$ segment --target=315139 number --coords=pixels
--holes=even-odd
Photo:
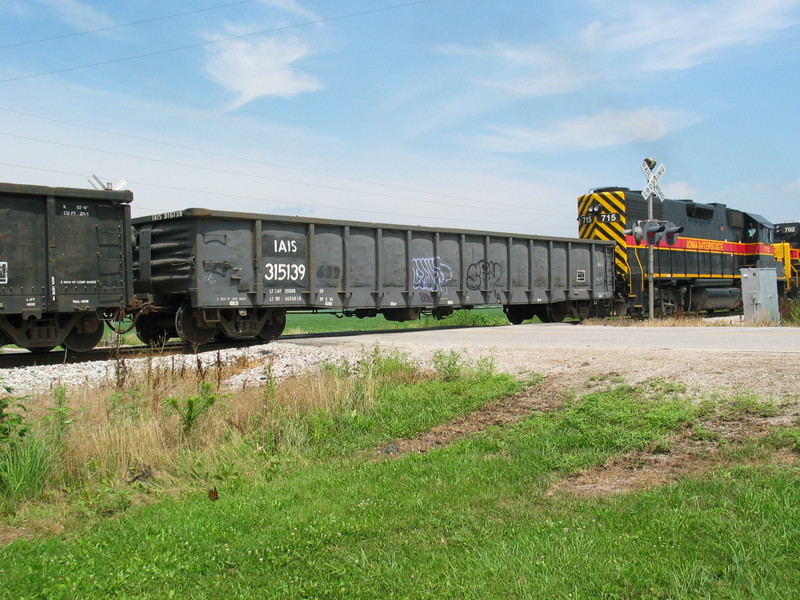
[[[306,274],[306,266],[301,264],[266,263],[265,266],[264,276],[267,281],[299,281],[304,279]]]

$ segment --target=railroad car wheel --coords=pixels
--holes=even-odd
[[[179,337],[186,343],[197,345],[202,345],[211,341],[217,333],[217,327],[202,327],[198,325],[194,317],[194,310],[188,302],[184,302],[179,308],[175,316],[175,327]]]
[[[161,346],[170,337],[169,332],[164,327],[159,325],[154,317],[147,315],[140,315],[135,324],[136,333],[143,344],[150,346]]]
[[[528,319],[533,318],[534,314],[533,310],[530,306],[524,305],[509,305],[504,308],[504,311],[510,323],[514,325],[517,325]]]
[[[548,323],[549,322],[553,322],[555,323],[562,322],[568,313],[568,308],[566,302],[559,302],[547,306],[547,311],[549,319]]]
[[[61,345],[62,347],[75,352],[87,352],[93,349],[99,343],[103,336],[105,327],[102,322],[95,316],[84,318],[82,324],[83,331],[73,329],[66,337]]]
[[[264,340],[269,341],[277,339],[284,331],[286,323],[286,311],[275,311],[259,333],[258,337]]]

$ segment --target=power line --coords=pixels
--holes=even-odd
[[[314,20],[287,26],[203,42],[130,56],[50,71],[31,74],[0,80],[0,84],[75,71],[145,58],[186,50],[210,46],[230,41],[269,34],[292,29],[325,23],[398,9],[420,4],[436,1],[437,0],[414,0],[414,1],[348,14]]]
[[[200,9],[156,17],[89,30],[75,32],[49,37],[23,41],[8,44],[0,45],[0,49],[9,48],[75,37],[104,32],[116,29],[176,18],[190,15],[254,2],[255,0],[239,0],[239,1]]]
[[[242,200],[248,200],[277,203],[278,201],[268,198],[244,195],[227,192],[217,192],[157,184],[133,181],[128,181],[132,185],[184,192],[201,195],[209,195],[218,198],[228,198]],[[291,201],[291,205],[351,212],[377,214],[408,219],[409,215],[404,213],[398,213],[362,208],[352,208]],[[82,177],[86,174],[30,166],[6,162],[0,162],[2,166],[26,169],[57,174]],[[511,227],[517,227],[519,222],[512,223],[460,218],[448,215],[448,220],[466,223],[479,223],[485,225],[497,225]],[[146,208],[137,202],[136,207],[141,208]],[[404,224],[395,224],[401,226]]]
[[[225,158],[288,170],[296,172],[356,183],[377,186],[395,190],[470,202],[476,204],[480,207],[486,204],[484,200],[439,192],[434,192],[362,179],[346,177],[312,170],[302,169],[280,164],[224,153],[217,152],[163,141],[70,122],[7,108],[0,107],[0,111],[11,113],[106,134],[112,135],[178,149],[190,151],[206,155]],[[514,212],[536,212],[540,214],[562,215],[563,213],[543,211],[539,210],[533,211],[509,204],[493,202],[493,207],[504,207],[510,209]],[[290,180],[283,180],[275,178],[279,182],[295,183]],[[36,141],[57,144],[59,143],[28,138]],[[107,152],[102,150],[86,148],[100,152]],[[466,207],[462,204],[457,204],[458,207]],[[192,167],[204,169],[206,167]],[[15,134],[6,133],[10,136]]]
[[[376,192],[365,191],[280,178],[234,171],[201,165],[165,160],[143,156],[60,142],[0,131],[0,135],[41,143],[110,155],[153,162],[163,165],[200,170],[238,177],[246,177],[254,179],[284,183],[334,191],[398,200],[428,203],[459,208],[472,208],[459,203],[423,199]],[[493,205],[492,209],[499,212],[509,212],[516,213],[525,212],[539,214],[548,214],[548,211],[535,210],[516,207],[502,209]],[[550,213],[554,215],[560,215],[563,213]]]

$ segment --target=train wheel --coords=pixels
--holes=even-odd
[[[80,353],[92,350],[102,339],[104,332],[104,326],[100,319],[95,316],[83,318],[82,325],[82,331],[74,330],[66,336],[61,345],[64,348]]]
[[[548,322],[556,322],[554,323],[562,322],[568,313],[568,308],[566,302],[561,302],[548,305],[547,309],[549,320]]]
[[[270,318],[259,333],[258,337],[264,340],[269,341],[276,339],[283,333],[286,323],[286,311],[273,311]]]
[[[140,315],[135,324],[136,333],[142,343],[151,346],[161,346],[170,336],[168,330],[158,324],[155,318],[149,315]]]
[[[528,319],[533,318],[534,314],[532,308],[526,305],[510,305],[505,307],[504,306],[504,311],[510,323],[514,325],[517,325]]]
[[[552,320],[548,309],[548,305],[545,304],[535,305],[534,314],[543,323],[548,323],[552,322]]]
[[[175,327],[179,337],[186,343],[196,345],[202,345],[208,343],[213,339],[217,332],[216,326],[212,327],[202,327],[198,325],[194,317],[194,310],[188,302],[184,302],[179,308],[175,316]]]

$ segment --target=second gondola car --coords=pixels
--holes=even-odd
[[[257,336],[269,340],[282,334],[288,310],[332,310],[352,317],[380,315],[395,321],[414,320],[424,311],[441,318],[456,310],[482,305],[503,306],[512,324],[538,315],[543,321],[559,321],[569,314],[580,316],[607,312],[612,302],[614,279],[613,263],[614,247],[610,242],[497,233],[239,213],[194,208],[135,219],[134,276],[137,293],[153,298],[149,312],[137,317],[137,332],[147,344],[174,335],[191,344],[203,344],[213,339]]]

